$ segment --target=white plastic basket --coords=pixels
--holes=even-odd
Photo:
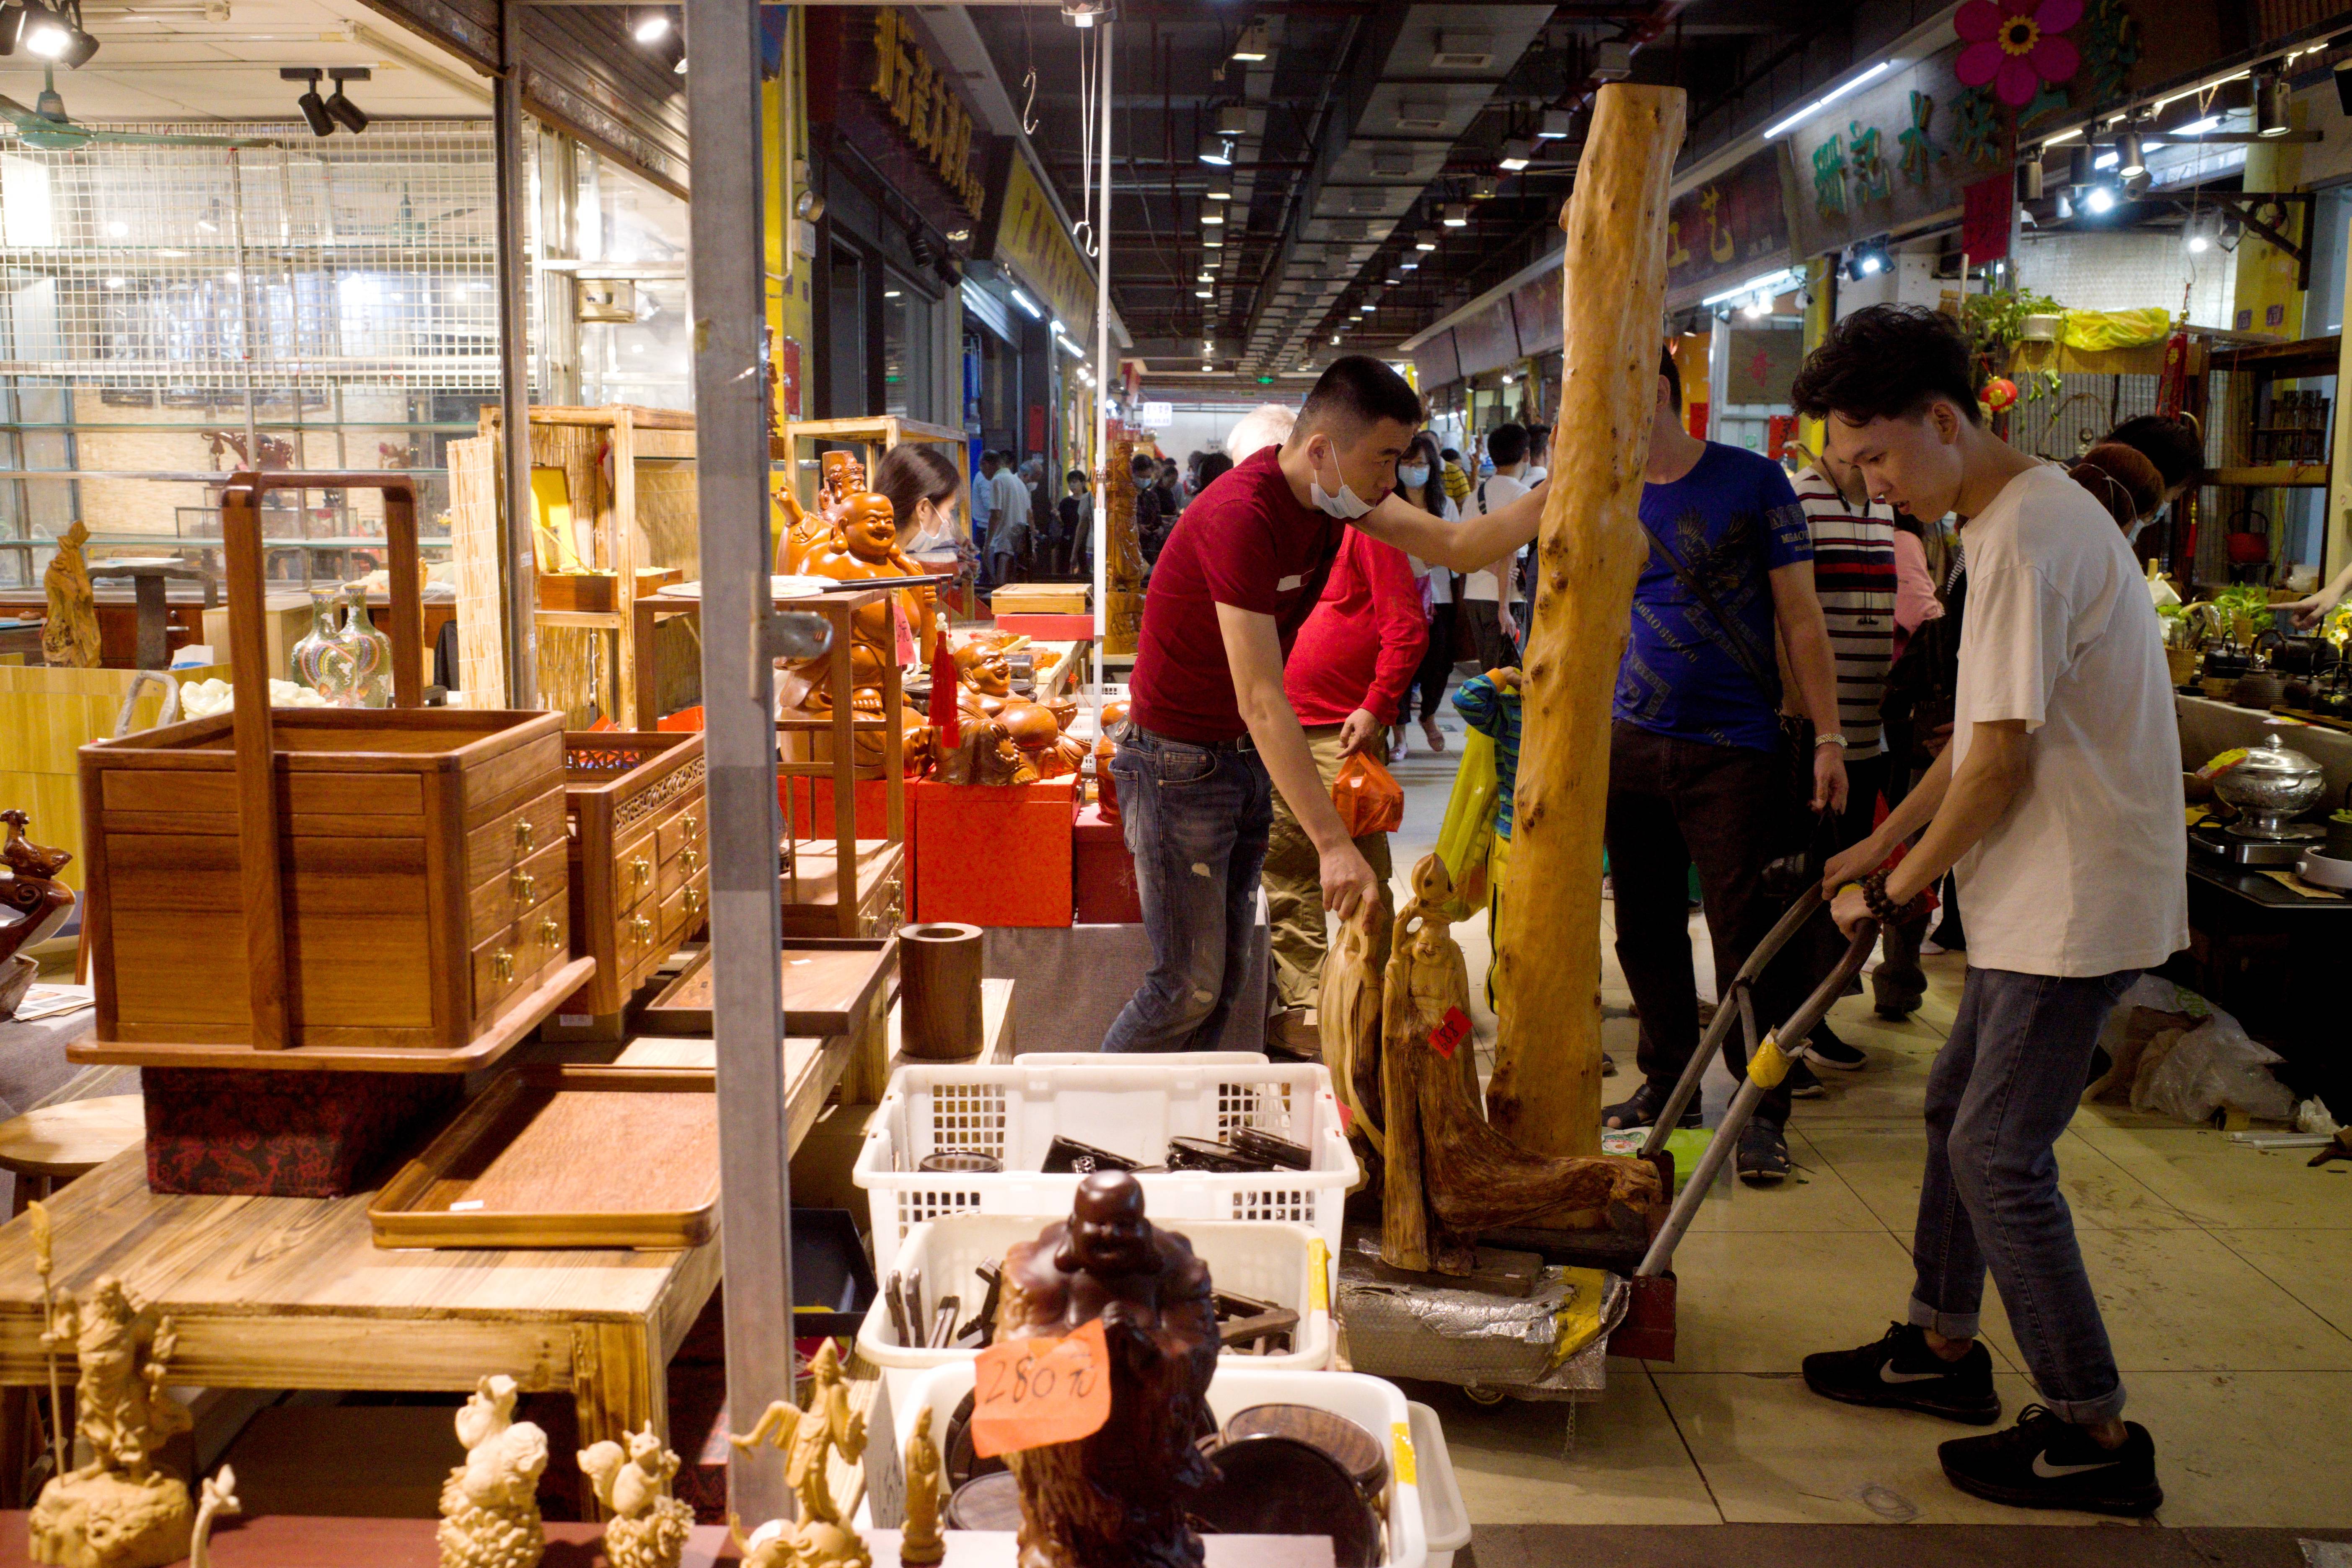
[[[1150,1164],[1161,1163],[1171,1137],[1217,1138],[1237,1128],[1259,1128],[1310,1148],[1312,1169],[1234,1174],[1185,1171],[1141,1175],[1150,1218],[1181,1228],[1186,1220],[1279,1221],[1307,1226],[1338,1250],[1345,1195],[1360,1179],[1324,1068],[1249,1063],[1193,1063],[1180,1059],[1147,1066],[910,1066],[899,1068],[871,1119],[852,1174],[868,1193],[877,1274],[890,1272],[908,1229],[942,1215],[964,1212],[1055,1218],[1068,1214],[1081,1176],[1041,1173],[1048,1148],[1057,1134]],[[1005,1169],[987,1173],[930,1173],[917,1169],[923,1159],[940,1150],[968,1150],[1000,1158]]]
[[[1470,1544],[1472,1528],[1436,1411],[1423,1403],[1407,1403],[1426,1545],[1428,1568],[1451,1568],[1455,1552]]]
[[[1234,1051],[1208,1051],[1176,1053],[1038,1052],[1015,1054],[1013,1063],[1017,1066],[1045,1066],[1162,1067],[1175,1063],[1190,1066],[1255,1066],[1268,1064],[1269,1058],[1265,1052]],[[1328,1070],[1318,1067],[1315,1070],[1325,1073],[1324,1087],[1328,1087]]]
[[[1281,1372],[1252,1368],[1234,1359],[1222,1360],[1207,1393],[1213,1414],[1220,1426],[1237,1412],[1260,1405],[1279,1403],[1309,1405],[1346,1416],[1390,1444],[1391,1475],[1381,1498],[1386,1551],[1381,1568],[1426,1568],[1429,1559],[1419,1478],[1424,1472],[1415,1445],[1408,1403],[1392,1384],[1363,1374],[1334,1372]],[[960,1402],[973,1389],[975,1362],[967,1359],[922,1373],[892,1413],[897,1432],[909,1431],[917,1411],[931,1409],[934,1437],[943,1436]]]
[[[1288,1308],[1301,1316],[1289,1354],[1254,1355],[1229,1351],[1245,1366],[1267,1370],[1319,1371],[1330,1366],[1335,1341],[1330,1311],[1330,1251],[1317,1233],[1296,1224],[1192,1221],[1176,1226],[1205,1263],[1215,1287]],[[974,1271],[981,1263],[1000,1260],[1016,1242],[1034,1240],[1045,1220],[1034,1216],[958,1214],[917,1225],[903,1237],[892,1267],[895,1272],[919,1270],[925,1301],[933,1305],[945,1295],[958,1295],[965,1320],[978,1312],[987,1291]],[[856,1337],[861,1355],[878,1367],[927,1370],[951,1361],[976,1360],[979,1351],[900,1347],[886,1299],[877,1296]]]

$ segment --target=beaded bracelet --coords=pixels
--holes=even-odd
[[[1886,892],[1887,871],[1883,869],[1870,873],[1860,880],[1859,885],[1870,913],[1883,924],[1894,923],[1919,911],[1924,905],[1925,894],[1916,896],[1907,905],[1896,906]]]

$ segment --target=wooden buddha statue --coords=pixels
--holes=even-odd
[[[881,494],[863,492],[847,497],[832,542],[802,563],[804,573],[846,583],[922,574],[919,567],[898,548],[892,504]],[[880,716],[884,674],[898,658],[893,607],[909,597],[919,626],[929,624],[934,596],[928,585],[879,600],[853,613],[848,650],[853,704],[862,715]],[[804,687],[798,704],[803,712],[830,714],[833,707],[833,659],[843,652],[837,647],[816,659],[793,667],[792,672]],[[883,759],[879,737],[866,734],[857,741],[856,760],[861,766],[878,766]],[[910,732],[923,728],[922,716],[902,706],[902,724]]]

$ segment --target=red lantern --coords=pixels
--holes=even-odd
[[[2014,383],[2006,377],[1994,377],[1987,382],[1979,396],[1979,401],[1988,411],[1996,414],[2006,412],[2018,402],[2018,390]]]

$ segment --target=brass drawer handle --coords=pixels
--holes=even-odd
[[[690,838],[698,833],[700,824],[698,816],[689,814],[681,817],[681,826],[684,833]]]
[[[515,977],[515,958],[511,951],[503,949],[495,952],[492,957],[493,973],[496,981],[502,984],[509,982]]]
[[[650,942],[652,927],[649,920],[641,916],[632,918],[628,927],[632,943],[642,944]]]
[[[563,935],[562,925],[552,917],[543,917],[539,928],[543,943],[551,948],[559,948],[562,944]]]
[[[527,905],[534,900],[536,877],[518,869],[511,873],[510,883],[513,891],[518,900]]]
[[[534,847],[535,825],[528,819],[518,819],[514,827],[514,836],[518,849],[528,853]]]
[[[641,889],[650,880],[652,868],[649,862],[643,857],[635,857],[629,862],[632,879]]]
[[[686,871],[690,874],[698,869],[702,862],[702,858],[698,849],[690,845],[680,850],[680,860]]]
[[[684,910],[690,915],[695,913],[702,908],[702,896],[698,889],[689,886],[684,889],[682,903]]]

